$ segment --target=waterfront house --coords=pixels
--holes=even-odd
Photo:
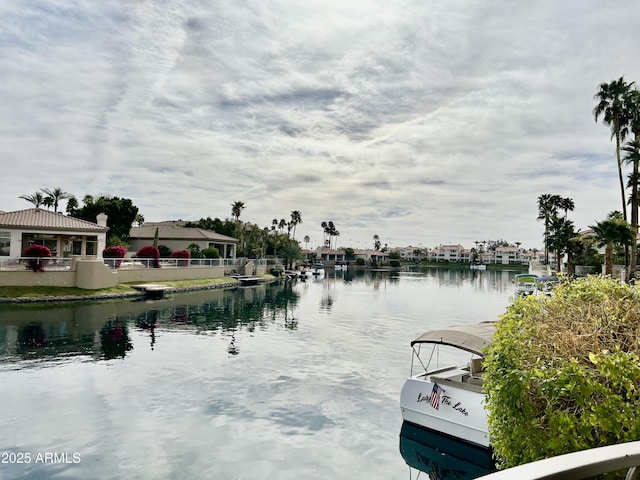
[[[106,244],[107,222],[107,216],[103,214],[98,215],[97,223],[91,222],[66,215],[38,208],[33,208],[24,210],[5,212],[0,212],[0,256],[9,257],[21,257],[25,249],[34,244],[44,245],[49,248],[53,257],[66,257],[70,256],[91,257],[100,257]]]
[[[429,253],[429,261],[446,262],[458,262],[462,261],[462,256],[464,249],[460,244],[455,245],[441,245],[432,249]]]
[[[196,244],[200,249],[215,248],[219,251],[221,258],[235,259],[238,239],[220,234],[213,231],[196,228],[186,228],[183,221],[165,221],[163,222],[150,222],[136,227],[132,227],[130,233],[130,251],[135,252],[144,246],[153,245],[157,233],[158,245],[163,245],[172,250],[186,250],[189,245]]]

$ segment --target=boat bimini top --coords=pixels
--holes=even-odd
[[[419,337],[411,342],[412,347],[417,344],[436,344],[447,345],[467,351],[482,357],[484,356],[484,349],[490,345],[496,329],[494,320],[480,323],[460,326],[453,326],[442,329],[429,331],[424,333]]]

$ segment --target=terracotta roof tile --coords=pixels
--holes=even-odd
[[[158,230],[158,235],[159,239],[170,240],[170,239],[181,240],[200,240],[223,241],[230,243],[238,243],[237,239],[217,233],[213,231],[196,228],[187,228],[172,222],[157,222],[159,223],[144,224],[138,227],[132,227],[130,233],[131,239],[152,239],[155,237],[156,227]]]
[[[94,223],[65,215],[61,213],[55,213],[50,211],[37,208],[0,213],[0,228],[25,228],[45,230],[66,231],[76,231],[99,232],[107,231],[109,229]]]

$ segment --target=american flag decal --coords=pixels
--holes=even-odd
[[[439,409],[440,401],[440,396],[441,392],[444,392],[444,389],[443,389],[436,384],[434,384],[430,397],[429,401],[431,406],[435,408],[435,409]]]

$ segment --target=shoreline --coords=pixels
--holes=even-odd
[[[31,297],[27,296],[21,297],[0,297],[0,304],[23,304],[46,303],[87,302],[107,300],[116,300],[130,298],[144,298],[146,293],[135,290],[131,292],[113,293],[101,293],[82,295],[55,295]],[[165,292],[168,293],[187,293],[196,291],[231,288],[237,288],[241,283],[235,279],[230,281],[182,287],[168,287]],[[269,283],[269,279],[261,279],[261,283]]]

